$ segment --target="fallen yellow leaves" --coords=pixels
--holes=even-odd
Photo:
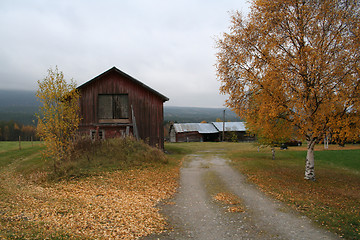
[[[230,212],[244,212],[245,210],[245,209],[241,200],[239,197],[231,193],[227,192],[221,192],[212,197],[214,198],[213,199],[222,203],[226,205],[233,205],[228,207],[227,211]]]
[[[0,217],[1,221],[0,232],[8,232],[10,226],[14,236],[21,233],[24,222],[35,224],[40,228],[52,232],[61,232],[69,236],[76,238],[115,239],[134,239],[155,232],[159,232],[165,228],[165,219],[160,214],[156,206],[159,201],[170,198],[177,188],[177,180],[179,172],[178,167],[170,168],[163,168],[151,168],[105,173],[100,176],[89,177],[84,179],[45,185],[30,184],[20,177],[12,182],[7,181],[3,186],[11,197],[7,199],[0,199]],[[0,234],[0,237],[7,237]]]
[[[235,206],[233,207],[228,207],[228,212],[244,212],[245,211],[243,207],[241,206]]]

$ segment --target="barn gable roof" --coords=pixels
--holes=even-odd
[[[230,131],[245,132],[246,130],[245,122],[225,122],[225,131]],[[223,131],[223,122],[212,122],[212,123],[218,130],[219,131]]]
[[[174,123],[173,126],[175,130],[177,133],[192,132],[197,132],[201,134],[205,134],[222,132],[223,128],[223,122],[214,122],[210,123]],[[245,124],[244,122],[225,122],[225,131],[245,132],[246,131]]]
[[[90,84],[101,79],[105,75],[113,72],[128,79],[138,85],[144,88],[161,98],[164,102],[169,100],[170,99],[155,90],[146,85],[138,80],[123,72],[114,66],[108,70],[92,79],[77,87],[77,89],[81,89],[84,88]]]
[[[181,132],[198,132],[202,134],[216,133],[219,131],[210,123],[177,123],[173,124],[173,128],[174,127],[176,132],[180,133]]]

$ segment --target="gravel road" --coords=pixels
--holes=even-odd
[[[227,160],[218,155],[209,153],[202,153],[204,154],[189,155],[181,170],[180,185],[178,192],[171,201],[171,203],[161,205],[162,213],[168,218],[169,229],[161,234],[148,236],[143,239],[204,239],[208,240],[213,239],[339,239],[337,236],[324,230],[318,228],[306,217],[302,216],[290,209],[285,205],[275,200],[271,199],[258,190],[254,185],[248,183],[245,177],[233,169],[227,164]],[[229,207],[216,201],[211,196],[218,191],[229,192],[237,196],[242,200],[244,207],[244,212],[230,212],[226,210]]]

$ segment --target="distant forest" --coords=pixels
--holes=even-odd
[[[35,93],[36,92],[28,91],[0,90],[0,141],[11,141],[18,140],[20,135],[22,140],[37,140],[35,132],[35,113],[39,106],[36,100]]]
[[[11,120],[12,121],[0,121],[0,141],[15,141],[19,140],[19,136],[22,141],[39,140],[37,136],[36,135],[36,127],[33,125],[26,125],[19,123],[15,122]]]
[[[30,136],[30,128],[36,125],[35,113],[38,111],[39,103],[36,99],[34,91],[0,90],[0,140],[17,140],[20,134],[24,139]],[[196,123],[204,121],[209,122],[214,122],[217,120],[223,121],[223,111],[225,108],[206,108],[184,107],[178,107],[164,106],[164,124],[171,122],[184,123],[186,122],[191,123]],[[225,114],[225,121],[242,121],[233,112],[226,108]]]

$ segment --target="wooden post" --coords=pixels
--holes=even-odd
[[[132,116],[133,128],[133,132],[136,139],[139,140],[138,129],[137,130],[136,119],[134,113],[133,106],[131,105]]]
[[[21,150],[21,136],[19,136],[19,150]]]
[[[223,126],[222,139],[223,143],[225,140],[225,110],[223,110]]]

